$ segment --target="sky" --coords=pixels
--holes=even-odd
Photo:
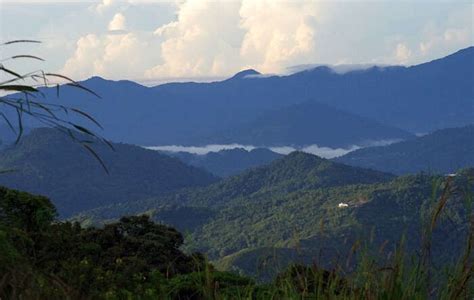
[[[0,43],[18,39],[41,40],[41,44],[0,45],[0,60],[22,73],[39,69],[63,74],[81,80],[95,75],[111,79],[128,79],[150,84],[172,81],[195,80],[208,81],[231,76],[240,70],[252,68],[266,74],[285,74],[306,65],[346,65],[355,64],[374,65],[413,65],[439,58],[474,44],[474,31],[473,27],[474,1],[456,1],[416,0],[408,1],[360,1],[356,0],[336,1],[296,0],[276,1],[266,0],[228,0],[224,1],[188,0],[163,1],[143,0],[102,0],[98,1],[38,0],[0,0]],[[6,60],[15,54],[32,54],[44,58],[46,62],[36,62],[24,59]]]

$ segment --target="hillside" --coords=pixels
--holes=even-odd
[[[155,220],[179,227],[189,233],[185,246],[188,251],[200,251],[205,253],[223,269],[270,278],[291,262],[312,263],[316,258],[322,266],[330,268],[332,261],[338,257],[346,257],[356,241],[372,241],[365,244],[371,251],[377,249],[385,242],[385,251],[390,252],[403,234],[407,234],[407,251],[419,248],[425,219],[437,204],[447,178],[442,176],[418,175],[396,178],[384,173],[342,165],[307,154],[296,152],[270,164],[221,181],[208,187],[178,192],[172,197],[164,197],[109,206],[85,212],[75,218],[87,224],[112,220],[121,215],[147,213]],[[473,190],[474,170],[468,169],[460,172],[451,185],[447,204],[438,220],[440,224],[433,236],[433,254],[437,261],[445,261],[447,253],[452,258],[458,256],[466,238],[468,224],[460,220],[466,220],[465,191]]]
[[[428,132],[441,128],[463,126],[471,123],[474,118],[473,102],[474,98],[474,46],[437,60],[412,67],[374,67],[370,69],[337,74],[328,67],[319,67],[286,76],[260,76],[252,72],[250,76],[242,74],[223,81],[208,83],[171,83],[150,88],[128,81],[109,81],[96,76],[81,83],[98,93],[103,99],[97,99],[77,89],[66,87],[61,88],[60,97],[56,100],[56,89],[43,90],[50,101],[75,107],[89,113],[101,121],[105,129],[104,135],[114,141],[150,146],[161,145],[194,145],[207,143],[209,139],[219,135],[224,131],[238,129],[254,122],[261,116],[272,111],[282,109],[311,100],[329,105],[350,114],[366,118],[391,127],[399,128],[413,133]],[[384,139],[398,138],[391,131],[377,133]],[[351,140],[365,139],[366,135],[358,137],[358,132],[352,132]],[[289,145],[292,141],[282,138],[272,142]],[[312,141],[318,140],[317,135],[308,136]],[[303,139],[300,143],[307,145],[311,142]],[[341,138],[336,144],[348,143]],[[352,129],[346,126],[347,132]]]
[[[92,223],[117,218],[123,215],[134,214],[146,212],[151,213],[158,211],[164,206],[174,205],[179,206],[202,207],[213,210],[219,210],[243,199],[250,199],[262,197],[271,199],[276,195],[288,194],[294,192],[313,189],[356,184],[365,184],[388,181],[395,177],[391,174],[348,166],[302,152],[294,152],[267,165],[245,171],[241,174],[227,178],[206,187],[200,188],[185,189],[174,193],[170,196],[158,197],[137,201],[129,201],[87,211],[80,215],[80,220],[87,220]]]
[[[219,177],[226,177],[240,173],[245,170],[267,164],[283,156],[268,149],[259,148],[248,151],[241,148],[237,148],[235,149],[222,150],[217,152],[212,152],[202,155],[195,154],[184,152],[165,152],[167,154],[180,159],[182,161],[187,164],[204,169]]]
[[[409,132],[381,124],[373,120],[339,110],[318,102],[305,102],[280,109],[270,111],[263,114],[251,122],[233,130],[229,130],[210,138],[209,143],[235,143],[247,145],[270,146],[305,145],[322,145],[333,148],[349,148],[354,145],[367,145],[372,142],[386,140],[402,140],[414,137]]]
[[[291,241],[292,247],[264,247],[243,249],[221,259],[214,268],[201,253],[183,251],[184,236],[172,227],[152,222],[148,216],[123,217],[119,220],[104,226],[84,228],[75,223],[60,221],[55,218],[55,208],[47,198],[0,187],[0,217],[2,255],[1,266],[5,288],[0,289],[0,294],[7,299],[14,298],[17,288],[20,298],[33,299],[39,294],[48,298],[125,298],[134,297],[160,299],[206,299],[210,298],[229,299],[239,298],[252,299],[274,299],[276,294],[283,299],[319,298],[322,293],[330,298],[361,299],[360,290],[371,288],[364,294],[373,295],[377,299],[401,294],[397,285],[404,289],[415,282],[414,290],[422,292],[411,293],[406,299],[428,299],[433,290],[423,291],[427,284],[438,287],[448,286],[453,291],[454,299],[459,299],[457,291],[467,291],[463,295],[472,295],[469,258],[472,253],[466,242],[471,241],[464,222],[472,216],[455,214],[460,211],[451,198],[435,222],[442,231],[436,230],[429,238],[429,249],[426,254],[423,247],[418,247],[421,251],[413,256],[402,247],[393,252],[390,241],[378,248],[378,240],[373,245],[372,239],[348,245],[346,236],[330,236],[331,231],[323,231],[323,221],[318,231],[317,248],[296,236]],[[410,224],[409,217],[416,213],[410,208],[420,203],[413,202],[406,206],[406,214],[401,218],[389,219],[386,214],[375,218],[378,226],[393,223]],[[458,274],[467,279],[452,287],[452,278]],[[466,259],[460,259],[460,244],[466,245]],[[420,177],[410,181],[423,187],[425,180]],[[449,186],[455,191],[460,182],[451,182]],[[408,244],[412,243],[413,232],[409,231]],[[399,182],[400,191],[404,192],[405,182]],[[371,236],[380,234],[379,230],[372,230]],[[68,288],[58,287],[58,280]],[[236,237],[223,237],[232,242]],[[426,273],[433,274],[427,279],[423,279]],[[392,272],[401,273],[392,279]],[[362,213],[362,219],[371,220]],[[16,278],[30,279],[18,282]],[[254,278],[266,281],[257,283]],[[240,234],[247,234],[246,228]],[[463,273],[451,273],[458,270]]]
[[[441,174],[452,173],[461,168],[474,167],[474,125],[470,125],[465,127],[457,128],[443,129],[418,138],[393,144],[387,146],[373,147],[356,150],[334,160],[345,164],[379,170],[396,174],[404,174],[421,172],[421,171]]]
[[[359,247],[380,255],[381,248],[389,254],[400,240],[401,236],[405,235],[405,249],[407,253],[420,248],[426,217],[430,220],[447,178],[421,175],[398,178],[387,183],[341,187],[298,192],[271,199],[258,199],[244,200],[222,212],[214,219],[191,236],[191,247],[205,250],[218,259],[218,266],[224,270],[230,270],[246,274],[257,274],[262,278],[270,278],[293,262],[308,264],[314,263],[327,267],[337,264],[347,265],[347,258],[353,246],[360,242]],[[450,185],[448,201],[437,221],[438,225],[433,232],[431,249],[434,260],[437,264],[455,259],[460,256],[469,230],[468,217],[469,210],[466,206],[466,196],[462,190],[474,191],[474,169],[461,171],[459,176]],[[339,208],[338,203],[346,203],[349,207]],[[433,190],[434,182],[437,189]],[[435,197],[430,196],[434,192]]]
[[[317,257],[320,250],[329,251],[336,251],[342,255],[349,249],[358,237],[366,240],[372,234],[373,244],[380,246],[386,239],[392,244],[397,242],[405,230],[408,235],[409,247],[418,246],[421,227],[421,216],[429,207],[429,203],[438,200],[430,198],[433,191],[433,182],[442,178],[420,175],[402,178],[385,183],[343,186],[321,189],[314,189],[275,194],[270,197],[257,194],[247,198],[242,198],[220,210],[218,215],[192,234],[190,248],[205,251],[215,259],[231,255],[245,249],[255,249],[263,247],[284,248],[301,248]],[[449,202],[453,209],[451,216],[453,223],[461,217],[464,198]],[[340,208],[339,203],[346,203],[347,207]],[[461,228],[467,229],[467,224],[461,224]],[[453,230],[451,223],[446,229]],[[438,196],[441,190],[437,190]]]
[[[19,144],[0,151],[0,169],[15,171],[0,175],[0,185],[50,197],[53,203],[63,217],[76,213],[82,210],[119,202],[136,200],[164,194],[186,187],[203,186],[216,181],[216,177],[202,170],[186,165],[178,160],[156,152],[135,146],[123,144],[114,144],[114,151],[102,144],[96,143],[91,145],[105,163],[110,173],[106,174],[96,159],[79,144],[75,142],[68,136],[56,130],[43,128],[34,130],[22,139]]]

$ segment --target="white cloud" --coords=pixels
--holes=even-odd
[[[92,8],[98,13],[102,13],[113,5],[116,1],[117,0],[103,0],[98,4],[93,6]]]
[[[131,78],[143,78],[144,70],[154,62],[157,56],[152,52],[159,52],[159,43],[154,43],[155,40],[152,33],[144,33],[126,32],[126,19],[122,13],[116,13],[108,25],[109,34],[88,34],[78,39],[75,52],[66,62],[61,72],[71,77],[82,79],[87,78],[93,75],[97,75],[115,79]],[[148,55],[143,55],[144,51],[149,51]]]
[[[146,71],[146,77],[187,76],[198,76],[202,75],[211,76],[219,74],[230,74],[240,67],[239,50],[241,39],[243,33],[239,27],[240,18],[238,13],[240,6],[240,2],[190,0],[179,4],[178,20],[155,29],[155,35],[164,39],[161,45],[161,54],[163,62]]]
[[[301,63],[311,62],[314,53],[316,49],[315,40],[318,11],[318,5],[316,1],[294,2],[287,1],[283,2],[259,0],[244,0],[240,9],[241,23],[241,27],[247,31],[243,40],[240,53],[244,62],[264,72],[281,72],[284,67],[297,61]]]
[[[410,50],[406,44],[402,43],[398,43],[395,50],[395,57],[397,62],[402,64],[406,64],[410,59],[412,55],[412,51]]]
[[[83,76],[98,75],[127,78],[185,78],[229,76],[242,69],[254,68],[263,73],[284,73],[289,66],[309,64],[341,64],[334,70],[349,68],[354,64],[413,64],[444,56],[473,43],[472,16],[465,5],[438,4],[429,6],[413,3],[396,4],[389,2],[332,2],[312,0],[291,1],[245,0],[226,1],[222,0],[177,0],[168,6],[169,16],[161,21],[158,27],[150,20],[146,21],[131,17],[137,14],[139,5],[161,2],[150,0],[103,0],[93,7],[97,24],[102,24],[100,29],[93,31],[88,30],[77,40],[75,53],[65,63],[64,70]],[[176,10],[176,18],[172,20],[174,7]],[[160,6],[155,6],[156,12],[160,13]],[[150,7],[149,19],[153,14]]]
[[[160,146],[156,146],[144,147],[151,150],[173,152],[186,152],[194,154],[203,155],[213,152],[218,152],[224,150],[228,150],[240,148],[249,151],[259,148],[253,145],[229,144],[210,144],[212,145],[200,146],[182,146],[178,145]],[[337,148],[321,147],[317,145],[312,145],[304,147],[296,148],[291,146],[269,147],[263,147],[269,149],[274,152],[285,155],[295,151],[301,151],[319,156],[328,159],[340,156],[361,148],[360,146],[351,146],[348,148]]]
[[[79,39],[76,45],[76,50],[73,56],[67,60],[63,68],[62,72],[67,75],[82,79],[90,76],[90,74],[97,74],[98,68],[98,63],[100,60],[100,53],[103,46],[102,42],[97,35],[93,34],[89,34]]]
[[[111,31],[121,31],[126,30],[126,21],[124,15],[121,13],[116,13],[113,18],[110,22],[108,26],[108,30]]]
[[[449,28],[441,32],[429,34],[423,41],[419,43],[419,48],[421,55],[425,56],[429,54],[434,50],[445,49],[455,49],[461,47],[465,45],[473,44],[473,39],[472,32],[467,28]]]
[[[83,79],[95,75],[103,76],[107,78],[117,79],[130,78],[143,78],[143,72],[153,59],[152,56],[143,56],[143,49],[153,49],[153,45],[147,42],[147,37],[143,37],[133,33],[127,33],[119,35],[107,35],[103,36],[94,34],[90,34],[80,38],[77,43],[75,53],[66,62],[61,72],[74,78]]]
[[[316,1],[294,2],[288,2],[245,0],[240,2],[190,0],[179,4],[178,20],[162,26],[155,30],[155,34],[165,39],[161,48],[163,62],[147,71],[147,77],[172,76],[193,76],[231,74],[244,68],[254,67],[264,72],[274,72],[281,71],[285,66],[295,62],[310,62],[312,54],[315,50],[314,38],[315,34],[315,26],[318,9]]]

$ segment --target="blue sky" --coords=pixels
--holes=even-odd
[[[210,79],[226,77],[246,68],[253,68],[263,73],[286,73],[291,66],[311,64],[416,64],[444,56],[473,44],[473,19],[474,5],[472,1],[313,1],[266,1],[262,0],[218,1],[193,0],[189,1],[118,0],[82,1],[0,0],[0,40],[27,39],[42,40],[42,45],[21,45],[0,47],[0,55],[4,58],[19,52],[38,55],[46,59],[45,63],[15,62],[14,67],[24,72],[40,68],[83,79],[95,75],[113,79],[130,79],[145,82],[156,82],[193,79]]]

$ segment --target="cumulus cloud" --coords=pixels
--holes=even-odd
[[[472,31],[468,28],[447,28],[447,29],[435,32],[432,31],[426,34],[426,36],[419,44],[419,50],[422,56],[428,55],[433,51],[439,50],[441,49],[461,47],[467,44],[473,44],[474,40],[473,39]]]
[[[398,43],[396,46],[395,53],[395,57],[397,62],[402,64],[406,64],[410,59],[412,55],[412,51],[408,47],[406,44],[402,43]]]
[[[151,50],[158,50],[156,45],[149,41],[153,41],[152,34],[145,34],[141,35],[137,33],[125,32],[126,26],[126,18],[118,12],[109,23],[108,28],[112,33],[120,32],[123,34],[89,34],[79,38],[76,44],[76,49],[74,53],[66,62],[61,72],[67,75],[83,79],[95,75],[119,79],[124,77],[124,74],[131,77],[142,78],[144,70],[154,61],[155,56],[149,55],[143,55],[144,49]]]
[[[151,26],[145,30],[139,29],[133,20],[125,18],[139,5],[158,2],[153,0],[104,0],[92,7],[99,13],[94,16],[110,19],[103,30],[82,36],[76,43],[76,50],[66,63],[64,69],[77,74],[92,74],[107,75],[116,70],[127,70],[120,76],[151,79],[162,78],[188,78],[229,76],[243,69],[253,68],[265,74],[286,74],[290,66],[316,64],[320,65],[337,64],[333,69],[336,73],[343,73],[354,68],[358,69],[373,65],[412,64],[443,56],[473,43],[472,18],[465,5],[453,6],[433,5],[429,7],[412,3],[397,5],[387,2],[377,2],[372,4],[357,2],[346,3],[311,0],[292,1],[242,0],[229,1],[221,0],[177,0],[170,4],[170,11],[176,8],[176,18],[156,27]],[[419,15],[402,14],[407,11],[422,11],[427,13]],[[408,30],[404,24],[412,24]]]
[[[102,13],[109,8],[112,7],[115,2],[116,4],[116,0],[102,0],[101,2],[96,5],[90,7],[98,13]]]
[[[118,13],[114,15],[113,19],[109,22],[108,29],[110,31],[122,31],[126,30],[126,23],[124,15],[122,13]]]
[[[90,34],[80,38],[77,43],[75,52],[66,62],[61,72],[70,76],[83,79],[95,75],[119,79],[125,75],[141,79],[143,71],[150,62],[150,58],[142,55],[143,49],[146,49],[149,45],[145,40],[133,33],[127,33],[120,35],[109,35],[103,36],[94,34]]]
[[[231,74],[245,68],[251,67],[256,68],[264,72],[280,72],[285,66],[297,61],[303,62],[311,60],[311,56],[315,50],[314,40],[318,6],[316,1],[293,2],[254,0],[232,1],[213,1],[191,0],[180,3],[177,21],[161,26],[155,30],[155,34],[165,39],[160,50],[164,61],[147,71],[147,77],[172,76],[194,76],[226,74]]]
[[[240,6],[240,2],[190,0],[182,3],[179,7],[177,21],[161,26],[155,30],[155,35],[164,39],[160,49],[163,62],[149,69],[146,73],[147,77],[186,76],[211,76],[219,74],[229,74],[240,67],[239,51],[240,41],[243,33],[239,27],[240,18],[238,13]]]
[[[246,32],[241,47],[240,53],[244,62],[264,72],[281,72],[283,68],[297,61],[301,63],[311,62],[316,49],[315,40],[317,19],[319,6],[316,1],[294,2],[286,1],[244,0],[240,10],[241,22],[241,26]]]

